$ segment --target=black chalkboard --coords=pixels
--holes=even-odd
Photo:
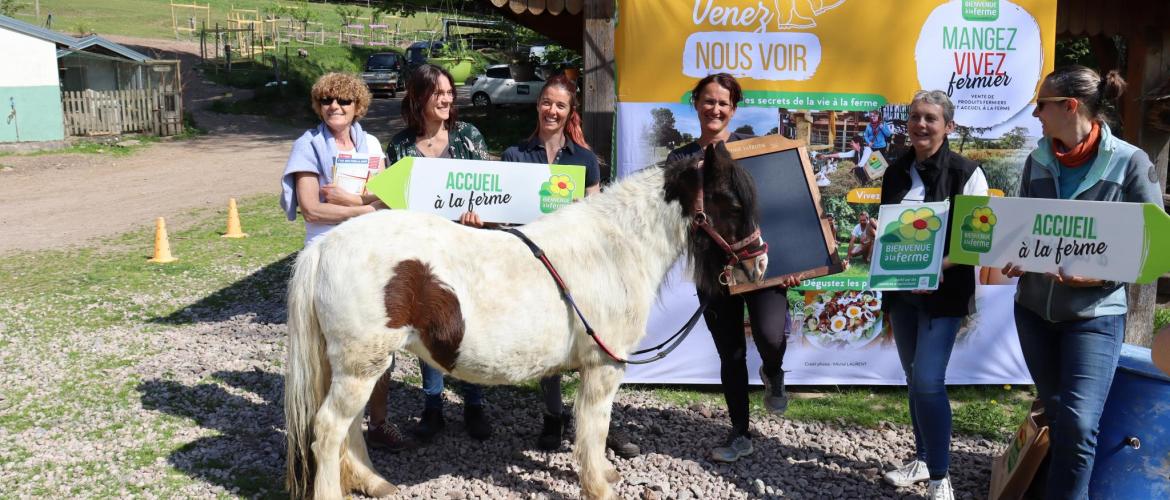
[[[758,192],[758,197],[761,234],[769,246],[767,271],[763,282],[738,284],[731,287],[732,294],[779,285],[788,276],[808,279],[841,272],[843,268],[837,252],[837,245],[828,220],[824,218],[820,204],[820,195],[804,144],[776,135],[772,135],[727,143],[727,147],[736,161],[752,175]]]

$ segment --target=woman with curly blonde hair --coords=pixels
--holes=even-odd
[[[351,194],[334,184],[333,167],[337,159],[359,154],[369,155],[372,166],[378,168],[384,165],[385,154],[377,138],[364,132],[358,122],[368,111],[371,96],[363,81],[354,75],[341,73],[329,73],[320,77],[311,89],[311,107],[321,120],[319,125],[305,132],[294,144],[282,177],[283,194],[281,204],[289,220],[296,220],[298,209],[305,220],[307,245],[339,223],[356,216],[371,212],[380,206],[375,196]]]

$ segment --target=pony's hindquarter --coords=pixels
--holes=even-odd
[[[320,256],[319,245],[309,245],[297,258],[288,291],[288,355],[284,385],[285,391],[284,398],[287,448],[286,457],[286,486],[292,497],[305,498],[311,486],[315,464],[310,447],[313,440],[312,422],[330,381],[329,366],[325,354],[325,345],[317,322],[313,300],[315,276]]]
[[[374,497],[390,495],[397,489],[375,472],[368,456],[358,419],[354,418],[364,405],[379,373],[367,376],[333,372],[315,305],[317,278],[321,255],[321,245],[311,245],[298,256],[289,288],[288,303],[288,358],[285,381],[285,414],[287,430],[286,485],[292,498],[307,498],[312,488],[314,498],[341,498],[342,492],[358,489]]]

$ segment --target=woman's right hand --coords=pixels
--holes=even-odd
[[[1022,276],[1025,272],[1020,267],[1013,264],[1009,262],[1001,269],[1001,273],[1007,277],[1014,278]]]
[[[470,211],[462,213],[459,219],[459,222],[464,225],[480,228],[482,228],[484,225],[481,219],[477,213]]]
[[[334,184],[329,184],[321,187],[321,193],[327,203],[343,206],[358,206],[364,204],[361,196],[350,193]]]

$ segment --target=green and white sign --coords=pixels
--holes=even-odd
[[[391,208],[434,213],[454,221],[467,211],[476,211],[484,222],[524,224],[582,198],[585,191],[585,167],[581,166],[408,157],[400,160],[367,182],[367,190],[375,195]]]
[[[938,288],[947,225],[949,204],[944,201],[929,203],[911,203],[895,205],[884,205],[879,208],[878,236],[875,242],[874,255],[870,269],[869,288],[879,290],[933,290]]]
[[[1161,207],[1151,204],[1024,198],[1003,198],[959,195],[956,199],[949,258],[956,263],[997,267],[1012,263],[1030,272],[1054,272],[1122,282],[1148,283],[1170,270],[1170,219]]]

